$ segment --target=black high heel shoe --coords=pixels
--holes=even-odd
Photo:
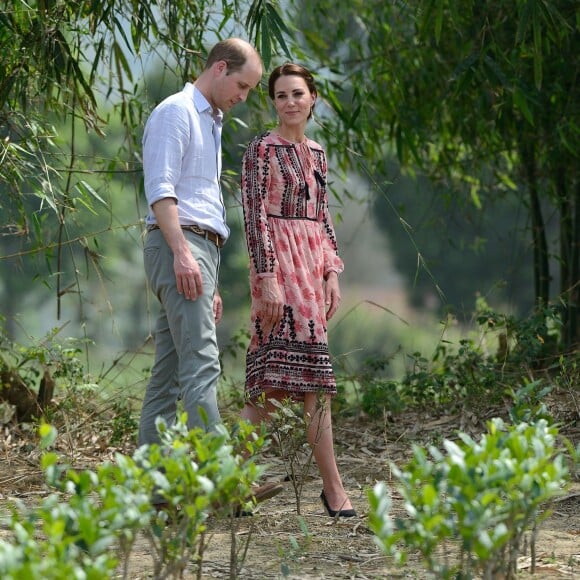
[[[340,517],[356,517],[357,515],[355,510],[353,509],[336,510],[332,510],[329,505],[323,489],[320,495],[320,498],[326,511],[329,516],[333,518]]]

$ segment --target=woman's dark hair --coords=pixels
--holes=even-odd
[[[299,64],[291,63],[286,63],[277,67],[271,72],[268,83],[269,95],[273,101],[275,97],[275,93],[274,89],[276,81],[283,76],[298,76],[304,79],[311,94],[317,97],[317,90],[313,76],[308,69]],[[312,116],[312,111],[314,107],[312,107],[309,118]]]

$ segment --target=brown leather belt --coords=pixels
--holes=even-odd
[[[214,243],[218,248],[222,248],[224,244],[224,239],[218,234],[212,231],[204,229],[194,224],[190,225],[181,225],[182,230],[191,232],[203,237],[208,240]],[[160,229],[158,225],[152,224],[147,226],[147,230],[148,232]]]

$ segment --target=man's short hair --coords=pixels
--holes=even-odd
[[[249,56],[253,53],[259,59],[260,57],[254,48],[247,42],[238,38],[230,38],[219,42],[213,46],[209,53],[205,66],[206,71],[215,63],[221,61],[226,61],[229,73],[234,73],[240,71],[244,66]]]

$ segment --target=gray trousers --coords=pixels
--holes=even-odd
[[[155,330],[155,361],[144,398],[141,414],[139,432],[139,445],[158,443],[159,438],[155,425],[156,417],[163,417],[169,426],[175,422],[178,400],[181,399],[183,407],[188,415],[188,429],[199,427],[209,431],[221,420],[217,403],[217,384],[220,373],[219,355],[213,309],[213,299],[217,285],[220,257],[218,248],[210,241],[192,232],[184,232],[193,255],[200,266],[203,280],[203,295],[194,300],[187,300],[177,292],[173,254],[159,229],[147,233],[144,249],[144,261],[145,271],[150,287],[159,300],[161,307]],[[207,415],[207,425],[202,419],[199,412],[201,406]]]

